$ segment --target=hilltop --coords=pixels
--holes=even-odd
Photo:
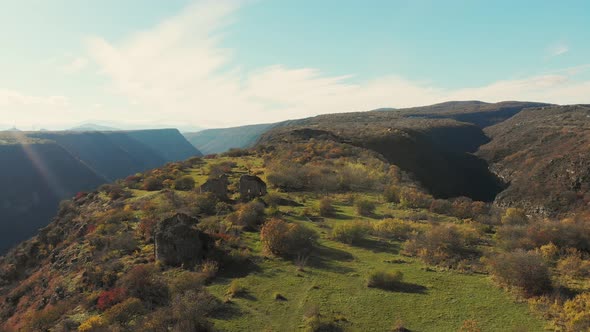
[[[104,329],[144,330],[176,328],[184,331],[225,330],[346,330],[389,329],[397,324],[413,330],[455,330],[471,321],[486,329],[525,326],[541,328],[542,322],[492,284],[486,276],[460,271],[483,271],[477,258],[490,248],[491,237],[461,219],[470,216],[491,216],[483,202],[458,201],[437,212],[429,211],[431,197],[419,191],[408,175],[388,163],[376,153],[343,143],[316,140],[315,142],[267,145],[264,150],[242,152],[242,156],[221,156],[204,159],[195,158],[141,174],[64,202],[55,220],[36,237],[20,245],[1,260],[0,316],[6,329],[42,330],[52,328],[78,329],[83,332]],[[198,256],[196,265],[169,262],[154,253],[165,245],[162,228],[175,220],[186,220],[188,227],[183,233],[196,232],[208,244]],[[418,235],[440,230],[438,224],[456,234],[458,247],[432,261],[412,248],[413,241],[422,241]],[[268,186],[268,193],[252,200],[241,195],[241,176],[258,175]],[[221,175],[228,178],[227,199],[199,190],[200,185]],[[400,271],[397,281],[372,284],[366,280],[380,271]],[[281,170],[287,160],[296,172]],[[386,196],[381,196],[392,184],[396,189]],[[174,247],[180,249],[189,242],[178,241]],[[293,243],[288,236],[300,237]],[[159,186],[144,186],[156,181]]]

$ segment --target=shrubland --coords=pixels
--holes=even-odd
[[[486,304],[486,310],[502,313],[491,320],[481,315],[476,325],[493,329],[516,321],[538,327],[541,323],[524,308],[497,288],[483,274],[489,274],[498,286],[531,302],[549,320],[572,331],[584,325],[590,269],[588,262],[590,233],[582,217],[563,220],[538,220],[517,210],[503,210],[466,198],[444,199],[432,197],[406,174],[374,153],[342,143],[312,139],[304,142],[192,159],[130,177],[63,203],[55,221],[37,236],[0,259],[0,313],[5,329],[42,330],[62,326],[83,331],[113,330],[164,331],[255,330],[283,330],[298,326],[308,330],[392,328],[401,318],[410,329],[428,330],[430,311],[416,312],[416,306],[427,306],[435,319],[452,311],[452,317],[443,328],[456,330],[475,313],[473,300]],[[194,228],[211,238],[211,245],[196,267],[168,266],[156,259],[154,242],[159,222],[180,213],[196,218]],[[248,202],[240,201],[236,184],[242,174],[256,174],[269,184],[269,194]],[[227,201],[198,189],[207,179],[226,174],[230,183]],[[399,310],[394,318],[384,311],[394,303]],[[451,302],[448,289],[457,294]]]

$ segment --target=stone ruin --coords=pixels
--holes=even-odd
[[[263,180],[256,176],[252,175],[244,175],[240,177],[239,189],[242,200],[248,201],[254,199],[254,198],[263,196],[267,194],[267,188],[266,184]]]
[[[212,178],[207,180],[200,188],[201,193],[210,192],[214,194],[218,199],[222,200],[226,200],[228,197],[228,187],[229,183],[227,175],[222,175],[217,178]]]
[[[194,228],[194,225],[198,224],[198,219],[189,216],[185,214],[178,213],[172,217],[161,221],[156,226],[154,238],[156,259],[167,265],[174,266],[182,266],[186,268],[190,268],[199,263],[211,249],[211,240],[208,235]]]

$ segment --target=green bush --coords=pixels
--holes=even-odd
[[[140,299],[134,298],[128,298],[128,299],[120,303],[113,306],[106,311],[103,316],[108,322],[113,323],[125,324],[132,320],[136,316],[142,315],[145,309]]]
[[[470,258],[478,253],[472,245],[476,243],[478,239],[477,235],[473,229],[468,226],[460,227],[453,225],[435,225],[424,232],[416,235],[404,243],[404,250],[406,254],[420,257],[425,262],[428,264],[450,267],[455,267],[460,261]]]
[[[149,191],[157,191],[162,189],[163,187],[163,181],[160,179],[156,177],[149,177],[144,180],[143,185],[143,189]]]
[[[246,292],[246,290],[237,279],[234,279],[230,284],[226,292],[226,295],[230,297],[238,297]]]
[[[213,193],[209,192],[197,195],[194,202],[195,208],[198,213],[208,215],[214,215],[216,212],[216,206],[218,201],[216,197]]]
[[[505,212],[501,219],[502,224],[507,225],[524,225],[528,223],[528,218],[525,213],[522,209],[514,208],[508,208]]]
[[[429,208],[431,204],[432,197],[426,194],[425,194],[414,188],[403,188],[400,193],[400,204],[405,207],[410,208]]]
[[[372,201],[364,198],[360,198],[356,200],[355,201],[355,208],[358,215],[365,216],[369,216],[373,214],[376,207],[376,204]]]
[[[527,252],[522,250],[518,250],[514,252],[501,254],[496,256],[490,260],[490,267],[493,275],[501,284],[511,287],[515,287],[523,291],[524,295],[528,297],[541,295],[551,290],[552,286],[550,271],[541,254],[534,252]]]
[[[417,232],[421,232],[425,227],[422,225],[411,222],[398,219],[391,219],[384,219],[380,221],[373,224],[373,233],[378,236],[385,238],[390,238],[398,240],[406,240],[411,237],[413,233]]]
[[[357,244],[365,239],[369,231],[369,226],[366,222],[357,221],[355,222],[348,222],[340,223],[334,226],[332,230],[331,238],[337,241],[349,244]]]
[[[403,279],[403,273],[399,271],[376,271],[371,273],[368,277],[367,284],[368,287],[384,289],[389,290],[394,290],[398,288]]]
[[[397,186],[393,185],[385,188],[383,194],[385,201],[392,203],[399,203],[400,201],[400,188]]]
[[[264,221],[264,205],[256,201],[253,201],[245,204],[242,204],[234,214],[233,220],[237,225],[242,226],[247,230],[256,230]]]
[[[195,181],[192,176],[187,175],[176,179],[174,183],[174,187],[176,190],[187,191],[191,190],[195,188]]]
[[[333,204],[332,200],[326,197],[324,198],[320,199],[318,208],[320,216],[327,217],[332,216],[334,215],[336,211],[333,205]]]
[[[260,235],[261,240],[264,250],[270,253],[280,256],[289,256],[304,253],[310,250],[313,246],[317,238],[317,234],[312,230],[296,223],[288,223],[280,219],[274,218],[264,224],[261,230]]]

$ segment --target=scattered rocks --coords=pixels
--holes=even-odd
[[[201,193],[210,192],[214,194],[218,199],[222,200],[226,200],[228,196],[228,183],[229,185],[228,179],[226,175],[222,175],[217,178],[208,179],[200,188]]]
[[[176,266],[183,266],[186,268],[191,268],[202,260],[211,247],[211,239],[204,233],[194,228],[198,220],[185,214],[176,214],[175,216],[161,221],[157,225],[155,233],[155,245],[156,259],[167,265]]]

